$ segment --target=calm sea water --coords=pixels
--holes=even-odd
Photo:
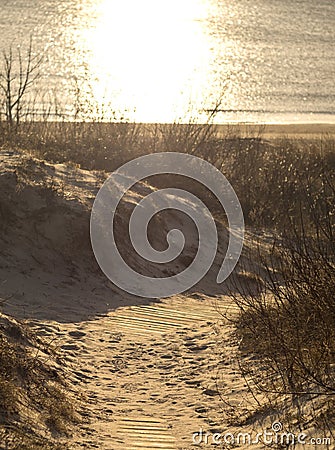
[[[0,49],[7,50],[12,44],[14,51],[18,44],[24,53],[31,34],[35,53],[43,56],[42,76],[38,83],[38,93],[35,108],[39,111],[47,109],[47,104],[57,104],[60,109],[72,115],[75,108],[83,116],[113,115],[126,117],[141,122],[170,122],[179,118],[186,119],[188,115],[202,117],[199,111],[213,108],[217,99],[222,99],[218,121],[285,122],[335,122],[335,0],[177,0],[4,0],[0,0]]]

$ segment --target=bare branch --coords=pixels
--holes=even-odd
[[[22,104],[29,90],[35,83],[40,76],[39,70],[42,62],[42,57],[33,54],[32,38],[31,36],[25,59],[22,54],[20,46],[18,46],[15,55],[11,46],[8,51],[3,51],[3,68],[0,72],[0,90],[3,94],[3,100],[4,114],[9,127],[18,126],[22,117],[23,111]]]

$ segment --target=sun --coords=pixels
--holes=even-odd
[[[204,23],[207,14],[206,3],[199,0],[171,0],[167,2],[152,0],[126,0],[122,2],[118,0],[102,0],[97,6],[97,20],[86,36],[89,49],[89,59],[88,64],[92,89],[95,97],[99,102],[108,100],[134,115],[135,121],[146,122],[162,122],[169,121],[187,106],[190,100],[201,95],[206,84],[210,54]]]

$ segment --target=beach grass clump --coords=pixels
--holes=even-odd
[[[209,123],[200,125],[191,123],[187,124],[139,124],[130,122],[90,121],[85,122],[63,121],[55,122],[46,120],[37,122],[29,121],[20,124],[18,128],[9,132],[6,122],[0,122],[0,146],[12,149],[23,149],[29,151],[39,158],[56,163],[72,162],[84,169],[112,171],[131,159],[150,153],[168,151],[177,151],[206,156],[209,145],[216,145],[214,136],[215,126]]]
[[[4,448],[12,450],[31,449],[66,449],[66,438],[69,434],[72,425],[78,421],[79,417],[75,410],[73,399],[67,395],[65,376],[60,367],[55,362],[56,357],[51,345],[41,340],[23,323],[1,314],[0,319],[0,441]],[[59,438],[65,438],[61,446],[59,443]]]
[[[247,359],[242,358],[241,369],[255,395],[266,396],[270,404],[277,405],[284,398],[291,398],[293,405],[301,407],[300,400],[326,399],[325,405],[335,404],[335,265],[335,185],[324,172],[318,180],[323,190],[309,197],[309,219],[306,227],[304,216],[291,221],[291,226],[277,236],[270,250],[258,249],[258,267],[262,266],[263,273],[259,278],[258,289],[249,290],[247,286],[232,295],[240,311],[236,325],[240,340],[240,351]],[[316,421],[325,414],[323,409],[309,417]],[[327,408],[327,420],[335,419]],[[253,355],[253,361],[250,365],[249,355]]]
[[[241,145],[230,145],[228,149],[223,145],[225,155],[221,169],[232,184],[241,202],[246,221],[250,225],[260,228],[275,228],[279,231],[287,226],[291,221],[303,216],[306,225],[310,218],[309,212],[310,204],[322,195],[325,179],[334,180],[335,166],[335,141],[333,137],[325,136],[318,140],[294,139],[284,139],[269,141],[254,139]]]

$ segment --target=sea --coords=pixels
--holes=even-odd
[[[71,120],[129,120],[137,122],[160,123],[203,121],[214,112],[216,122],[281,123],[335,123],[335,0],[89,0],[0,0],[0,74],[3,69],[4,56],[12,53],[14,77],[18,75],[19,57],[26,63],[30,39],[33,58],[41,59],[37,78],[30,87],[26,97],[31,113],[43,117],[62,117]]]

